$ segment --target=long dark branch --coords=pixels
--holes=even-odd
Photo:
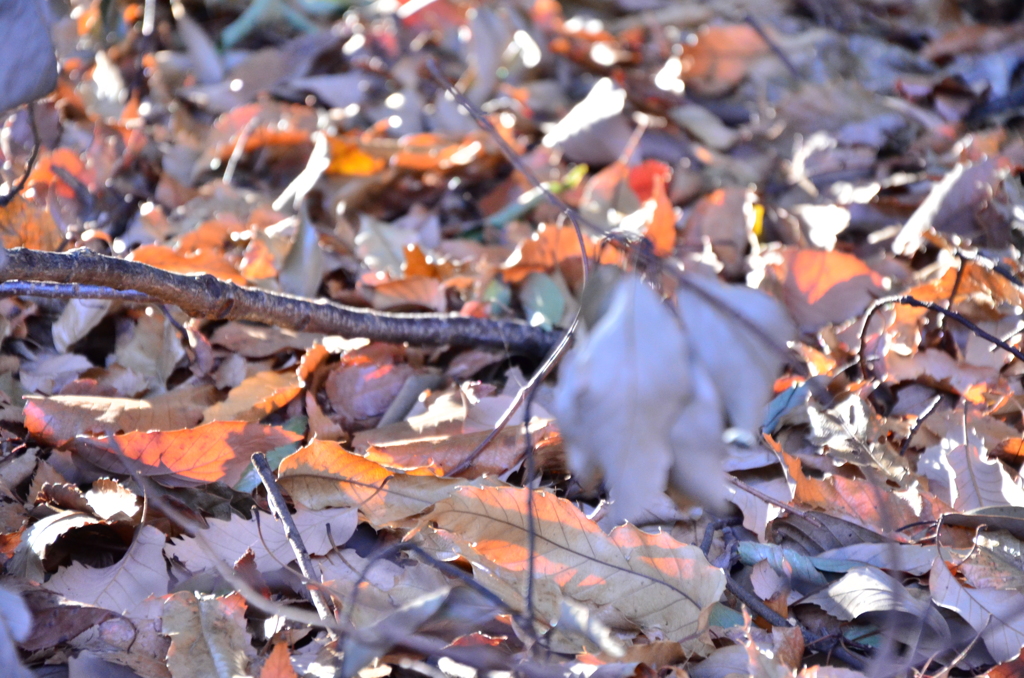
[[[222,281],[209,274],[187,275],[172,273],[144,264],[97,254],[83,248],[62,254],[18,248],[6,251],[6,260],[0,267],[0,281],[38,281],[109,287],[118,290],[132,290],[181,309],[191,317],[251,321],[288,329],[419,345],[477,346],[502,349],[514,353],[542,356],[556,344],[561,335],[513,321],[502,321],[432,313],[392,313],[351,307],[324,299],[315,300],[241,286]]]

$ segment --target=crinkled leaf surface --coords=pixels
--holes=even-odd
[[[710,565],[698,548],[680,543],[665,533],[648,534],[630,525],[620,526],[607,535],[569,502],[545,491],[534,493],[536,542],[535,571],[538,614],[549,620],[558,619],[562,595],[597,609],[605,623],[632,623],[640,626],[648,636],[682,641],[700,628],[700,615],[723,594],[726,578],[721,570]],[[420,522],[428,549],[444,543],[474,564],[476,576],[500,588],[496,591],[513,607],[523,610],[528,570],[528,528],[526,491],[519,488],[463,488],[435,506]]]

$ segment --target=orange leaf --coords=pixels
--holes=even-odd
[[[330,507],[358,507],[365,519],[376,528],[394,523],[420,513],[450,494],[454,488],[465,481],[451,478],[439,478],[432,475],[414,475],[395,473],[374,462],[349,452],[334,442],[316,440],[281,461],[278,472],[279,481],[297,503],[315,511]]]
[[[330,137],[329,144],[330,164],[326,170],[326,174],[354,176],[371,176],[383,170],[387,165],[387,159],[372,156],[362,149],[360,145],[346,138]]]
[[[33,188],[39,185],[53,186],[59,195],[64,198],[71,199],[75,197],[75,191],[53,170],[57,166],[83,183],[90,190],[95,189],[95,173],[87,170],[84,162],[76,152],[66,147],[59,147],[41,158],[29,177],[26,187]]]
[[[209,167],[212,161],[227,162],[240,141],[244,142],[243,152],[248,153],[270,147],[279,147],[312,146],[311,135],[317,128],[316,112],[304,105],[267,101],[239,106],[217,118],[209,135],[203,155],[197,162],[198,166]]]
[[[181,429],[195,425],[202,420],[203,409],[211,404],[217,393],[212,386],[176,390],[148,399],[141,399],[78,395],[61,395],[49,397],[27,396],[24,409],[26,429],[34,436],[55,445],[61,445],[78,435],[96,435],[141,430],[168,429]]]
[[[696,42],[684,45],[682,57],[682,77],[685,83],[705,95],[717,95],[727,93],[744,79],[752,62],[762,56],[770,53],[769,45],[753,27],[745,24],[708,26],[700,31]]]
[[[628,184],[642,202],[655,197],[654,192],[656,186],[660,185],[663,192],[672,175],[672,169],[666,164],[657,160],[648,159],[628,171]]]
[[[432,133],[422,133],[402,137],[399,141],[399,150],[391,157],[390,164],[397,168],[416,171],[442,170],[467,165],[481,156],[484,151],[483,144],[471,134],[458,144]]]
[[[550,272],[558,265],[564,262],[580,258],[580,244],[575,230],[572,226],[561,227],[541,224],[536,233],[529,239],[519,245],[503,266],[503,275],[506,282],[519,283],[534,272]],[[602,264],[620,265],[623,260],[622,255],[612,247],[600,247],[600,243],[592,237],[584,235],[584,245],[587,255],[592,261],[597,257]]]
[[[47,210],[38,206],[18,195],[7,206],[0,208],[0,241],[5,248],[24,247],[37,250],[52,251],[59,249],[64,242],[63,233]]]
[[[652,197],[646,204],[653,202],[651,213],[651,217],[646,229],[646,237],[652,242],[655,255],[660,256],[667,256],[674,251],[676,240],[676,216],[672,204],[667,195],[664,177],[653,177],[652,182]]]
[[[203,273],[208,273],[222,280],[245,286],[248,282],[220,253],[209,250],[204,250],[191,255],[182,254],[162,245],[141,245],[130,254],[129,259],[171,272],[186,274]]]
[[[274,647],[261,669],[260,678],[298,678],[297,674],[291,664],[287,644],[283,642],[278,642]]]
[[[151,477],[168,486],[189,486],[220,481],[230,485],[236,484],[250,462],[251,455],[256,452],[267,452],[275,448],[301,440],[302,436],[279,427],[240,422],[215,422],[194,428],[170,431],[134,432],[93,441],[81,438],[76,440],[75,451],[91,463],[111,472],[125,474],[135,471]]]
[[[815,331],[826,324],[846,321],[860,314],[872,300],[883,292],[884,277],[855,256],[841,252],[791,247],[766,250],[763,260],[766,265],[768,288],[777,285],[776,291],[804,331]]]
[[[805,249],[794,252],[790,260],[790,267],[793,281],[799,291],[804,294],[808,303],[813,304],[819,301],[835,287],[861,276],[867,276],[877,285],[881,285],[882,279],[880,275],[855,256],[840,252]]]

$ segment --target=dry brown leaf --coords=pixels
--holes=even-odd
[[[375,562],[371,567],[371,560],[360,556],[353,548],[332,552],[317,561],[326,585],[342,600],[349,600],[357,583],[362,579],[352,611],[352,622],[358,628],[363,628],[379,622],[400,607],[447,585],[447,580],[437,569],[417,561],[399,564],[384,560]]]
[[[203,387],[179,389],[148,399],[119,398],[61,395],[48,397],[25,396],[25,427],[34,435],[54,445],[61,445],[77,435],[99,435],[135,431],[186,429],[202,421],[203,410],[217,398],[216,390],[208,386]]]
[[[153,245],[143,245],[133,251],[129,257],[130,260],[153,266],[160,269],[176,273],[191,274],[208,273],[222,280],[244,286],[249,282],[237,271],[235,266],[228,262],[220,252],[203,250],[193,254],[183,254],[165,246]]]
[[[172,594],[164,599],[163,614],[163,634],[171,638],[171,645],[167,653],[167,666],[175,678],[197,678],[213,676],[248,676],[247,667],[254,653],[244,617],[247,606],[240,594],[236,593],[223,597],[196,595],[189,590]]]
[[[932,506],[926,503],[914,502],[889,488],[866,480],[852,479],[837,475],[824,479],[811,478],[803,472],[800,460],[785,453],[780,452],[791,481],[795,482],[794,504],[820,509],[835,514],[884,534],[901,526],[923,520],[936,520],[938,515],[932,515]]]
[[[176,558],[194,573],[215,567],[218,559],[223,563],[233,564],[248,551],[253,552],[257,567],[265,572],[295,561],[294,552],[286,536],[281,522],[269,514],[260,512],[249,521],[233,513],[230,520],[207,519],[208,527],[200,532],[202,540],[187,536],[166,547],[167,555]],[[326,554],[333,549],[332,543],[345,543],[356,529],[357,519],[356,512],[350,509],[335,508],[315,511],[300,509],[292,517],[308,553],[315,556]]]
[[[293,350],[306,351],[324,337],[320,334],[305,333],[279,328],[262,326],[240,322],[228,322],[215,329],[210,338],[211,343],[237,353],[246,358],[265,358],[285,350]]]
[[[840,252],[786,247],[767,251],[763,256],[766,267],[766,282],[761,284],[783,301],[803,331],[814,332],[829,323],[836,323],[851,319],[861,313],[875,297],[883,295],[885,281],[883,276],[852,255]]]
[[[117,563],[105,568],[92,568],[76,563],[59,570],[47,582],[47,587],[73,601],[93,605],[131,616],[136,616],[138,609],[147,597],[165,595],[168,589],[169,577],[163,553],[166,538],[164,534],[152,526],[145,525],[140,527],[126,553]]]
[[[401,360],[401,351],[388,345],[376,344],[345,354],[339,362],[331,367],[324,384],[324,392],[333,411],[333,419],[348,431],[373,427],[384,413],[406,382],[417,370]]]
[[[278,372],[267,370],[251,376],[229,391],[227,399],[208,407],[203,414],[203,423],[218,421],[238,421],[255,422],[286,405],[297,397],[302,390],[298,383],[298,377],[294,370],[285,372]]]
[[[688,209],[682,229],[681,244],[690,251],[699,252],[703,249],[705,242],[709,242],[714,253],[723,264],[725,276],[732,278],[742,273],[746,265],[745,256],[754,241],[754,232],[759,225],[762,206],[755,204],[755,196],[751,190],[739,187],[719,188],[699,200],[692,209]]]
[[[549,622],[559,619],[561,596],[597,609],[599,619],[610,626],[637,625],[649,638],[662,638],[692,644],[690,636],[701,628],[700,615],[723,595],[725,584],[724,572],[709,565],[703,554],[694,546],[681,544],[665,533],[648,534],[627,523],[606,535],[571,503],[542,490],[534,495],[536,540],[535,573],[536,613]],[[477,578],[516,609],[523,610],[528,560],[527,494],[525,489],[496,487],[486,488],[462,487],[422,518],[417,530],[428,548],[451,550],[474,563]]]
[[[521,282],[533,272],[546,273],[550,272],[557,266],[571,264],[579,265],[580,257],[580,242],[573,227],[563,227],[541,224],[535,234],[529,239],[520,244],[503,265],[502,273],[505,281],[513,284]],[[593,262],[604,264],[622,264],[622,254],[613,248],[601,246],[599,241],[585,235],[583,239],[587,255]]]
[[[74,442],[75,452],[93,464],[110,472],[129,475],[136,471],[168,486],[192,486],[220,481],[233,486],[249,465],[252,454],[256,452],[266,452],[278,447],[301,440],[302,436],[280,427],[241,422],[216,422],[189,429],[147,432],[133,432],[93,441],[81,437]]]
[[[685,45],[681,58],[681,77],[687,86],[706,96],[717,96],[727,93],[735,87],[747,76],[749,68],[754,61],[770,53],[770,46],[752,25],[745,24],[707,26],[698,33],[696,41]]]
[[[287,642],[278,642],[274,646],[270,654],[262,666],[259,678],[299,678],[291,664]]]
[[[421,513],[449,494],[465,480],[438,478],[432,474],[415,476],[395,473],[374,462],[348,452],[337,443],[325,441],[314,441],[282,460],[278,473],[279,482],[296,502],[313,510],[331,507],[357,507],[366,521],[377,529]]]
[[[47,209],[41,207],[19,195],[7,205],[0,208],[0,243],[6,248],[25,247],[31,249],[49,251],[59,250],[64,244],[64,235]]]

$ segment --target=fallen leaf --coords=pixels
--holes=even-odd
[[[768,251],[764,256],[768,274],[772,280],[768,288],[778,287],[777,296],[785,303],[803,331],[814,332],[827,323],[836,323],[851,319],[863,311],[884,290],[885,278],[855,256],[841,252],[787,247]]]
[[[941,607],[954,611],[964,618],[981,637],[986,647],[996,662],[1001,663],[1013,660],[1019,656],[1024,645],[1024,617],[1020,612],[1024,607],[1024,595],[1019,592],[993,589],[970,589],[961,585],[950,572],[942,558],[936,558],[929,576],[929,588],[934,602]]]
[[[696,92],[705,96],[717,96],[727,93],[738,85],[747,75],[752,62],[770,53],[770,47],[752,25],[743,23],[706,26],[697,35],[696,41],[682,47],[680,78]]]
[[[233,513],[230,520],[208,519],[208,527],[200,532],[202,540],[187,535],[167,547],[166,554],[176,558],[195,574],[215,566],[217,562],[233,564],[249,550],[254,554],[256,565],[263,572],[288,564],[296,559],[281,522],[269,514],[261,512],[249,521]],[[356,531],[357,513],[351,509],[335,508],[322,510],[298,510],[292,517],[308,553],[315,556],[324,555],[333,549],[332,543],[344,543]]]
[[[163,553],[166,536],[154,527],[143,525],[139,529],[127,551],[119,562],[105,568],[91,568],[76,562],[68,567],[58,570],[47,582],[47,587],[71,600],[100,607],[131,616],[136,616],[140,605],[147,597],[164,595],[168,592],[169,577]]]
[[[573,263],[582,259],[581,254],[580,240],[573,227],[561,227],[542,224],[531,238],[520,244],[502,266],[502,275],[505,281],[512,284],[519,283],[532,273],[549,273],[557,266]],[[603,264],[616,264],[622,261],[621,253],[611,247],[601,247],[599,241],[584,234],[583,243],[587,257],[592,261]]]
[[[559,618],[562,595],[599,611],[599,617],[610,621],[617,618],[639,626],[646,633],[688,644],[688,638],[701,628],[701,614],[723,594],[726,580],[721,570],[710,566],[698,548],[680,543],[664,533],[649,535],[630,525],[622,525],[606,536],[595,523],[585,518],[571,503],[548,492],[535,492],[534,501],[536,540],[535,570],[536,582],[536,612],[549,623]],[[518,488],[463,488],[435,506],[421,521],[418,529],[428,548],[433,546],[425,531],[435,532],[441,543],[450,544],[458,554],[476,564],[475,576],[517,609],[523,609],[528,567],[526,490]]]
[[[298,376],[294,371],[278,372],[267,370],[251,376],[229,391],[227,399],[205,409],[202,420],[204,424],[216,421],[238,421],[255,422],[286,405],[297,397],[302,390],[298,383]]]
[[[377,528],[392,524],[423,512],[448,495],[465,480],[438,478],[432,475],[412,475],[395,473],[378,464],[346,451],[337,443],[325,441],[313,441],[282,461],[278,470],[278,480],[293,499],[300,504],[313,510],[331,507],[356,507],[368,523]]]
[[[249,675],[246,669],[254,654],[244,615],[248,606],[238,592],[225,597],[197,595],[190,591],[181,591],[164,598],[163,611],[163,634],[172,639],[167,654],[167,666],[175,677],[223,676],[244,677]]]
[[[270,654],[264,663],[260,673],[260,678],[299,678],[291,664],[287,642],[278,642],[274,646]]]
[[[183,254],[165,246],[153,245],[142,245],[130,254],[129,259],[174,273],[191,274],[208,273],[221,280],[243,286],[247,285],[247,281],[238,271],[235,266],[228,262],[221,253],[214,251],[202,250],[194,254]]]
[[[51,38],[47,21],[48,12],[30,0],[13,0],[0,6],[0,44],[6,47],[0,51],[0,101],[0,113],[43,97],[55,88],[57,80],[57,64],[54,44]],[[21,669],[21,664],[16,659],[11,665]]]
[[[65,242],[64,234],[47,209],[19,195],[5,206],[0,207],[0,243],[6,248],[24,247],[37,250],[54,251],[61,249]]]
[[[197,425],[202,419],[202,410],[211,404],[216,396],[215,390],[208,387],[175,390],[149,399],[113,398],[94,396],[72,396],[60,395],[48,397],[25,396],[25,427],[34,435],[55,445],[61,445],[78,435],[100,435],[120,432],[185,429]]]
[[[656,293],[637,278],[629,277],[619,283],[609,308],[587,339],[578,343],[562,362],[554,403],[556,416],[566,441],[568,464],[580,483],[593,485],[603,473],[613,505],[613,520],[635,520],[666,487],[673,456],[669,432],[693,394],[692,376],[686,358],[691,348],[679,324]],[[619,469],[644,468],[644,473],[618,473]]]
[[[253,452],[266,452],[303,438],[281,427],[239,422],[215,422],[193,428],[173,431],[132,432],[90,441],[80,438],[75,443],[76,452],[101,468],[114,473],[129,475],[136,471],[170,487],[179,486],[187,487],[220,481],[234,486],[248,466]]]

